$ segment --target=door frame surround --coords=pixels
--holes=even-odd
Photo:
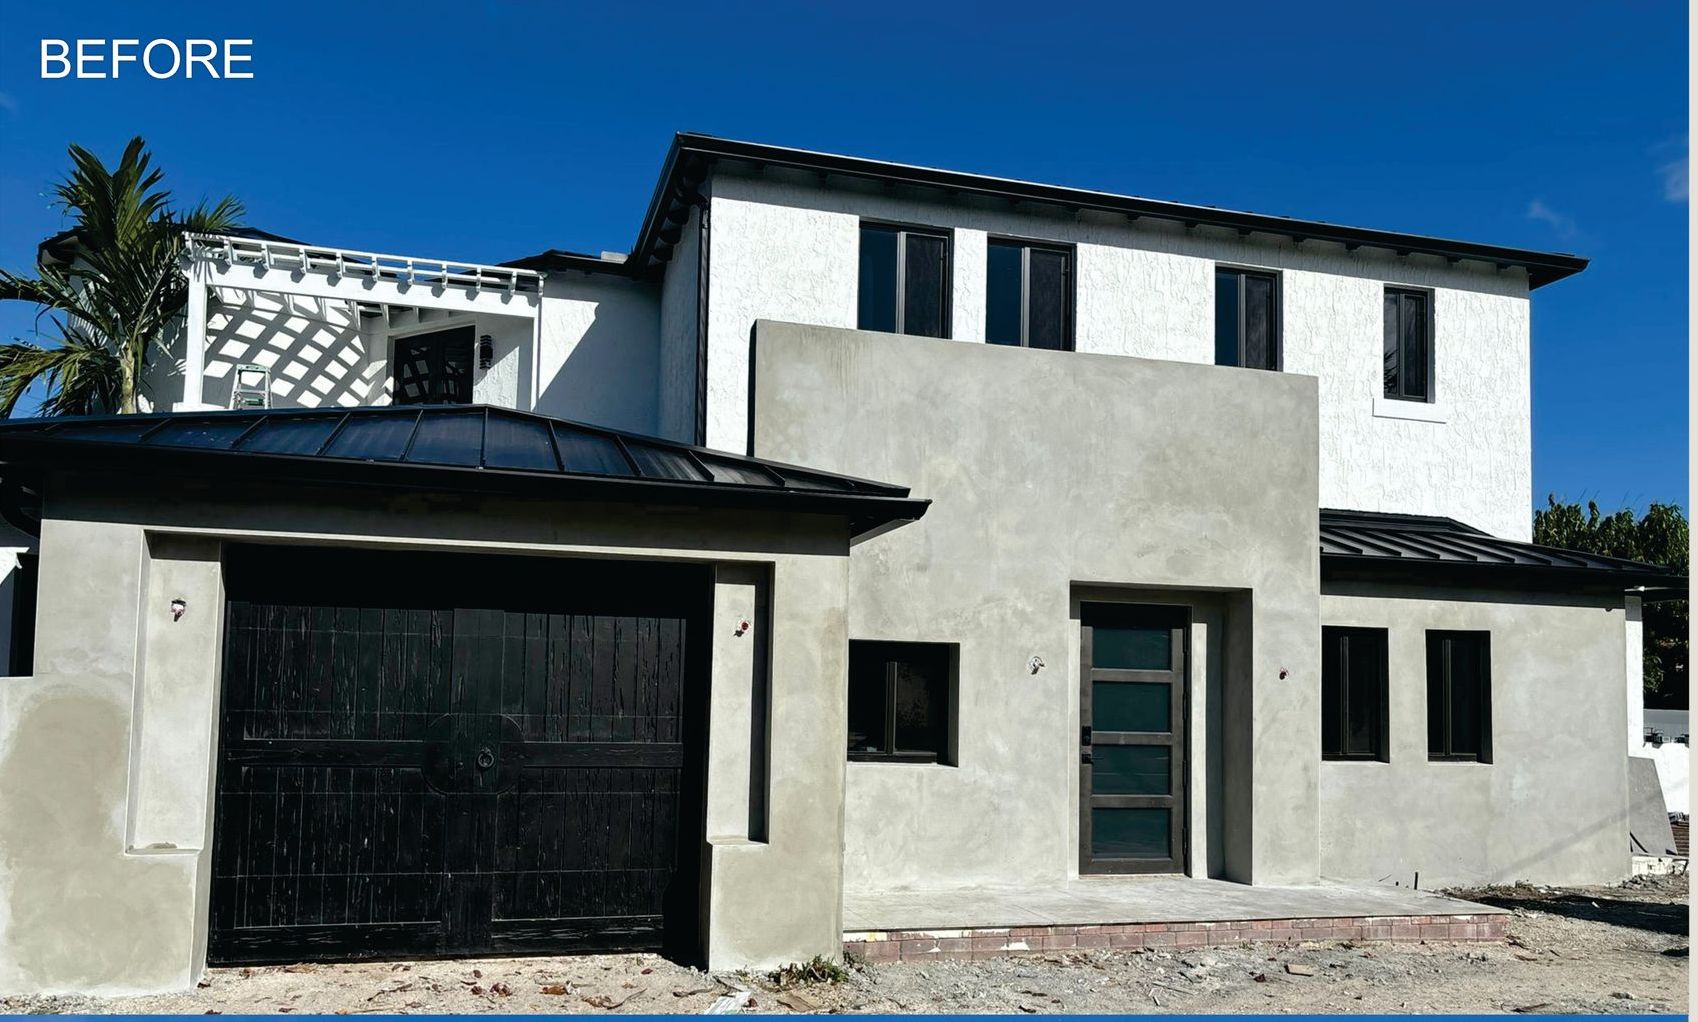
[[[1191,864],[1192,793],[1191,775],[1194,740],[1192,718],[1194,661],[1192,645],[1195,608],[1191,604],[1157,599],[1141,600],[1130,593],[1119,599],[1079,596],[1076,601],[1080,638],[1078,688],[1080,699],[1078,715],[1079,731],[1077,861],[1078,875],[1157,874],[1189,875]],[[1110,608],[1110,612],[1131,615],[1142,612],[1171,621],[1172,662],[1177,665],[1174,697],[1169,702],[1173,755],[1170,767],[1171,786],[1169,796],[1118,796],[1132,799],[1171,798],[1170,855],[1165,859],[1135,860],[1095,859],[1091,853],[1092,765],[1086,754],[1095,740],[1092,729],[1093,627],[1089,620],[1093,608]],[[1122,676],[1147,673],[1105,668],[1104,672]],[[1137,680],[1126,676],[1117,680]]]

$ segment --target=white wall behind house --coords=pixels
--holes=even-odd
[[[1001,234],[1077,246],[1077,348],[1083,351],[1206,363],[1213,361],[1214,266],[1217,262],[1268,268],[1282,273],[1284,370],[1317,376],[1320,390],[1321,503],[1329,507],[1451,516],[1504,538],[1529,539],[1531,496],[1529,296],[1525,274],[1344,248],[1322,243],[1294,244],[1162,225],[1139,226],[1093,214],[1063,217],[839,187],[827,190],[809,181],[717,173],[711,182],[708,445],[741,452],[747,445],[748,334],[755,318],[844,327],[855,326],[860,217],[954,228],[953,337],[982,342],[986,236]],[[1436,403],[1420,410],[1443,421],[1419,421],[1386,414],[1409,408],[1382,400],[1383,288],[1387,283],[1435,290]],[[1199,417],[1231,416],[1239,410],[1198,408]]]

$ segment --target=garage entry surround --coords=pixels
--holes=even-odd
[[[891,508],[897,488],[791,501],[788,495],[747,497],[759,506],[718,506],[696,495],[710,487],[650,483],[559,497],[441,485],[375,485],[389,466],[365,465],[358,479],[271,478],[179,460],[144,463],[128,474],[43,448],[41,551],[36,673],[0,687],[0,986],[6,991],[135,993],[185,988],[222,944],[210,925],[223,903],[215,891],[214,818],[225,638],[226,556],[256,543],[289,551],[265,575],[282,585],[313,588],[301,547],[333,547],[341,559],[335,582],[363,584],[360,550],[405,555],[514,556],[557,566],[589,558],[619,575],[643,569],[697,572],[702,581],[708,669],[703,823],[679,870],[698,870],[684,936],[696,959],[715,967],[765,968],[841,949],[841,801],[820,794],[842,790],[848,553],[854,531]],[[30,450],[20,443],[0,452],[16,468]],[[475,598],[434,601],[434,606],[479,608]],[[229,596],[243,597],[240,573],[231,577]]]

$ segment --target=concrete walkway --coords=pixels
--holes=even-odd
[[[1281,919],[1503,914],[1503,910],[1402,887],[1336,883],[1299,886],[1251,886],[1226,881],[1175,876],[1118,876],[1075,879],[1059,885],[1036,887],[987,887],[947,890],[912,890],[844,895],[844,927],[846,932],[1149,923],[1204,922]]]

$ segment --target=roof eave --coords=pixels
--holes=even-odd
[[[1321,576],[1324,581],[1355,581],[1486,587],[1546,592],[1629,594],[1642,589],[1649,600],[1684,599],[1688,590],[1688,578],[1658,571],[1460,561],[1344,554],[1321,553]]]

